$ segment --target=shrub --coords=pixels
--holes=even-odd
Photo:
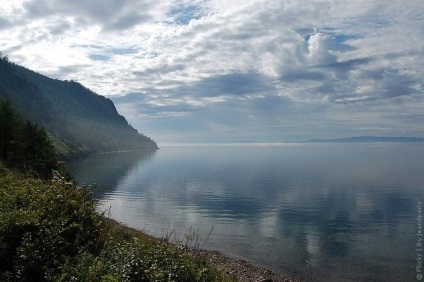
[[[3,168],[0,173],[0,266],[1,280],[10,280],[11,276],[19,280],[41,280],[46,279],[46,274],[60,268],[63,263],[70,260],[83,250],[94,253],[100,249],[102,243],[98,240],[101,229],[101,218],[95,211],[95,205],[88,190],[83,188],[77,189],[56,177],[51,181],[47,183],[31,178],[27,178],[12,172],[7,171]]]
[[[78,187],[56,172],[49,182],[31,178],[9,170],[0,164],[0,281],[100,281],[104,282],[125,281],[223,281],[223,276],[208,266],[204,259],[190,257],[186,248],[174,246],[166,241],[153,238],[124,226],[104,217],[96,212],[96,205],[89,190],[83,187]],[[228,281],[232,280],[224,277]]]

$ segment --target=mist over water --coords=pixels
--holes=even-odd
[[[228,146],[166,147],[154,152],[124,153],[99,156],[73,163],[69,166],[79,182],[88,184],[97,183],[93,193],[99,201],[99,209],[108,211],[112,218],[156,236],[165,236],[173,232],[175,239],[181,238],[192,228],[205,238],[213,226],[213,233],[206,243],[204,248],[220,250],[228,255],[245,259],[291,276],[294,270],[306,279],[312,272],[312,279],[320,281],[367,281],[371,280],[390,281],[413,281],[416,275],[417,203],[424,200],[424,144],[405,144],[367,143],[363,144],[291,144],[268,146]]]

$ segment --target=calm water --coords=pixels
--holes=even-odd
[[[192,228],[205,238],[213,226],[213,233],[206,243],[205,248],[219,250],[231,256],[245,259],[291,276],[294,270],[305,278],[309,276],[318,281],[416,281],[418,210],[418,201],[424,201],[424,144],[376,144],[296,144],[277,146],[166,147],[154,152],[113,154],[95,157],[71,164],[71,169],[80,183],[98,183],[94,193],[100,201],[100,209],[109,211],[111,217],[156,236],[164,236],[173,232],[175,239],[181,238]]]

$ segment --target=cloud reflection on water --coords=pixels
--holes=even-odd
[[[133,162],[117,180],[114,190],[107,190],[101,198],[102,208],[111,207],[111,216],[130,225],[160,236],[175,229],[177,234],[183,235],[191,226],[205,236],[213,225],[214,231],[206,247],[222,250],[228,254],[247,259],[289,274],[296,266],[302,273],[308,273],[309,266],[313,267],[317,280],[332,275],[334,281],[342,278],[364,280],[398,278],[402,281],[413,268],[412,258],[413,245],[415,202],[424,196],[421,186],[424,182],[424,175],[417,173],[424,165],[423,145],[385,144],[371,144],[327,145],[306,144],[288,147],[226,147],[164,148],[149,157]]]

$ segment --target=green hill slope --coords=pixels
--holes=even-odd
[[[53,141],[60,158],[65,159],[96,153],[123,150],[158,149],[157,145],[151,138],[138,133],[136,129],[130,126],[124,117],[119,115],[112,101],[91,91],[75,81],[64,81],[52,79],[10,62],[3,56],[0,60],[0,99],[9,99],[22,116],[44,126]]]

